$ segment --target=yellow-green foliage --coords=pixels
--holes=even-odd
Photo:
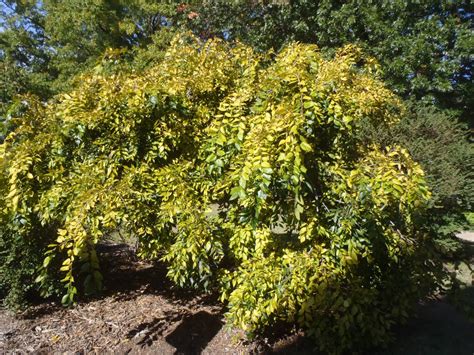
[[[58,272],[67,289],[63,302],[72,303],[78,287],[88,293],[100,288],[102,279],[95,247],[104,235],[118,229],[138,238],[142,258],[159,258],[169,265],[168,277],[180,286],[209,289],[217,286],[228,305],[228,320],[253,334],[278,321],[296,322],[316,337],[322,349],[333,351],[385,342],[391,325],[404,317],[412,301],[425,291],[424,236],[417,231],[416,219],[430,197],[421,170],[404,149],[396,146],[386,149],[361,144],[356,134],[363,119],[380,125],[396,122],[403,108],[398,99],[377,79],[377,65],[353,46],[343,47],[332,60],[324,60],[315,46],[293,43],[275,57],[257,54],[242,44],[229,45],[216,39],[203,43],[188,35],[176,37],[161,63],[140,74],[84,77],[82,87],[43,106],[31,99],[28,112],[2,146],[3,175],[8,177],[5,217],[38,222],[44,230],[55,231],[44,247],[48,249],[36,281],[44,284]],[[29,229],[14,229],[25,238],[36,238]]]

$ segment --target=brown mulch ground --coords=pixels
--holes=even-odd
[[[214,295],[205,295],[188,292],[175,288],[165,277],[166,272],[162,266],[148,263],[136,259],[130,247],[124,244],[100,245],[102,268],[104,272],[104,292],[101,298],[80,302],[72,308],[65,308],[57,303],[39,303],[26,312],[16,316],[0,308],[0,353],[6,352],[21,353],[27,352],[42,353],[60,352],[83,353],[101,353],[105,352],[132,353],[188,354],[201,353],[211,354],[261,352],[268,347],[264,341],[251,343],[244,341],[242,333],[236,330],[230,330],[225,327],[223,316],[223,308]],[[280,343],[276,341],[274,346],[278,347]],[[292,337],[287,335],[284,341]]]
[[[176,290],[166,281],[165,272],[162,267],[136,260],[128,245],[102,245],[102,267],[109,274],[105,276],[105,291],[102,298],[79,303],[70,309],[54,303],[45,303],[34,306],[28,312],[16,317],[5,311],[0,311],[0,351],[49,353],[54,352],[72,352],[76,353],[113,351],[123,353],[158,352],[164,354],[199,352],[205,348],[208,353],[222,352],[242,352],[245,348],[237,333],[227,332],[223,328],[222,306],[209,295],[198,295]]]
[[[105,291],[101,298],[81,302],[69,309],[54,303],[41,303],[31,308],[28,312],[16,317],[0,308],[0,353],[55,353],[59,352],[78,353],[101,353],[105,352],[177,354],[270,353],[313,354],[314,345],[300,334],[276,336],[271,340],[263,339],[256,342],[245,342],[240,332],[225,328],[222,306],[213,295],[201,295],[176,289],[166,279],[163,267],[136,260],[128,245],[102,245],[102,267],[105,273]],[[396,342],[391,346],[389,351],[377,352],[383,354],[474,354],[474,325],[449,304],[441,300],[436,300],[420,307],[419,317],[399,329]]]

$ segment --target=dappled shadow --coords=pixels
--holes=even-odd
[[[434,299],[419,305],[413,317],[405,324],[397,326],[394,330],[394,341],[388,345],[386,349],[381,349],[364,352],[365,354],[380,355],[403,355],[407,354],[434,355],[472,355],[474,351],[474,323],[470,322],[467,317],[444,299]],[[267,346],[263,353],[270,354],[274,353],[281,354],[317,354],[315,342],[300,333],[275,341]],[[474,289],[465,287],[464,292],[471,294]]]
[[[399,326],[395,331],[396,335],[395,342],[389,346],[387,350],[383,351],[373,352],[375,354],[421,354],[472,355],[474,352],[474,324],[468,321],[466,317],[443,299],[436,299],[420,305],[417,310],[416,316],[411,319],[404,325]]]
[[[474,286],[467,287],[465,286],[452,291],[448,296],[448,299],[451,304],[468,318],[472,322],[474,323]]]
[[[300,355],[321,354],[317,350],[316,344],[313,339],[307,337],[302,333],[300,332],[298,333],[281,337],[278,339],[272,339],[264,345],[260,343],[260,349],[263,350],[259,352],[265,354],[277,354]]]
[[[149,262],[138,259],[130,246],[125,244],[105,244],[98,247],[101,263],[101,268],[104,278],[104,289],[101,297],[113,297],[119,300],[129,300],[143,294],[156,294],[166,297],[169,302],[182,305],[187,304],[192,300],[204,304],[215,304],[217,300],[217,295],[211,294],[207,294],[194,290],[189,290],[178,287],[169,280],[166,275],[167,272],[166,265],[160,262]]]
[[[151,346],[155,342],[160,339],[165,331],[173,324],[181,320],[187,313],[179,310],[175,312],[166,312],[163,316],[154,318],[152,321],[148,322],[142,323],[133,329],[128,332],[127,337],[129,339],[133,339],[137,345],[142,346],[140,347]]]
[[[30,308],[27,313],[29,319],[22,324],[22,330],[13,341],[23,345],[31,342],[36,350],[44,345],[47,350],[60,349],[87,349],[91,351],[95,349],[115,349],[120,353],[198,353],[207,346],[228,346],[224,333],[220,331],[222,327],[222,304],[218,302],[216,294],[203,294],[174,287],[166,276],[166,269],[163,264],[145,262],[136,258],[131,247],[125,244],[105,244],[98,247],[104,281],[104,290],[101,295],[79,298],[73,307],[62,307],[59,302],[44,301]]]
[[[103,296],[116,295],[120,297],[133,297],[137,292],[143,293],[145,288],[147,292],[157,292],[161,290],[168,289],[172,286],[166,277],[166,270],[165,266],[159,263],[150,263],[137,259],[132,249],[126,244],[118,245],[101,245],[97,247],[100,260],[101,268],[104,278],[104,285]]]
[[[177,349],[176,354],[199,354],[221,329],[223,325],[223,322],[220,315],[212,314],[205,311],[200,311],[194,314],[186,316],[173,332],[166,336],[165,340]]]
[[[42,316],[53,314],[58,312],[64,310],[64,307],[57,307],[59,306],[57,302],[49,302],[38,298],[38,301],[32,302],[30,307],[23,312],[16,314],[17,318],[24,319],[33,320],[37,318],[44,317]]]
[[[166,275],[167,271],[166,266],[160,262],[149,262],[138,259],[131,245],[107,243],[96,246],[98,253],[104,282],[102,292],[96,295],[85,296],[80,292],[76,300],[79,305],[85,305],[90,302],[108,299],[118,301],[129,301],[145,295],[156,295],[164,297],[169,304],[191,307],[196,305],[221,307],[218,301],[218,294],[204,293],[194,290],[189,290],[178,287],[169,280]],[[25,319],[35,319],[46,315],[59,314],[67,310],[58,301],[52,298],[46,300],[39,298],[34,300],[31,307],[19,316]],[[76,285],[82,292],[82,283],[79,278]]]

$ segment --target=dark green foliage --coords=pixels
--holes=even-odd
[[[259,49],[279,49],[290,40],[318,44],[324,51],[333,52],[336,48],[348,43],[356,43],[380,61],[384,69],[384,77],[396,92],[405,97],[427,98],[436,100],[437,105],[458,110],[465,119],[469,118],[473,95],[472,76],[472,7],[469,1],[422,0],[417,2],[353,0],[344,2],[328,0],[311,1],[307,0],[272,2],[237,1],[231,2],[191,2],[187,5],[172,1],[165,4],[147,0],[123,1],[96,1],[91,3],[75,0],[65,2],[49,0],[43,1],[28,1],[4,0],[2,4],[3,26],[6,30],[0,34],[0,44],[8,71],[8,83],[28,91],[42,90],[42,96],[67,86],[72,76],[89,67],[109,48],[130,48],[149,44],[158,32],[186,28],[191,29],[202,38],[218,36],[228,39],[239,39]]]
[[[330,0],[298,0],[294,1],[268,2],[240,1],[232,2],[206,2],[196,8],[200,15],[192,24],[197,33],[206,36],[219,36],[231,39],[238,39],[262,50],[273,48],[277,50],[290,40],[317,44],[324,51],[333,52],[335,48],[348,43],[357,43],[367,53],[378,59],[384,71],[384,78],[395,92],[405,97],[434,99],[439,107],[456,109],[468,120],[473,106],[472,55],[474,44],[472,28],[472,7],[469,1],[423,0],[419,1],[391,0],[374,1],[366,0],[335,1]]]
[[[35,228],[40,224],[37,221],[32,223],[24,219],[6,220],[3,214],[0,222],[0,299],[3,299],[3,304],[13,310],[20,310],[25,308],[31,300],[39,294],[39,285],[34,282],[37,275],[38,266],[42,264],[48,240],[47,230]],[[45,283],[44,295],[60,294],[62,286],[57,280],[48,279]],[[11,226],[16,224],[18,227],[25,228],[24,223],[30,223],[29,231],[30,237],[25,237],[25,235],[16,232]],[[6,228],[7,225],[11,227]]]
[[[34,2],[18,1],[1,1],[0,6],[0,69],[1,73],[0,86],[0,127],[15,95],[29,93],[34,94],[42,98],[49,98],[52,92],[51,83],[54,78],[54,72],[49,69],[51,53],[46,44],[46,36],[44,30],[44,16]]]
[[[377,127],[366,127],[364,134],[371,137],[383,145],[400,144],[407,148],[415,160],[419,162],[424,169],[427,181],[433,194],[430,211],[426,224],[436,236],[439,249],[445,256],[451,256],[461,250],[461,246],[454,236],[454,232],[470,226],[463,212],[473,209],[474,193],[474,148],[469,139],[469,131],[466,126],[456,121],[451,114],[431,106],[412,103],[410,108],[399,123],[392,127],[381,126]]]
[[[290,44],[273,59],[241,44],[232,45],[220,40],[203,41],[191,36],[177,36],[161,62],[140,73],[116,73],[106,65],[96,74],[85,75],[81,86],[45,105],[31,98],[19,124],[0,146],[2,195],[0,215],[4,222],[4,272],[17,267],[6,280],[10,300],[17,301],[33,280],[40,284],[45,297],[53,292],[51,280],[60,280],[64,288],[63,304],[72,304],[78,296],[100,290],[102,277],[95,247],[105,235],[118,229],[138,239],[140,257],[161,259],[167,265],[169,278],[178,286],[217,291],[228,305],[227,320],[253,336],[281,322],[289,322],[309,331],[323,351],[340,352],[385,344],[390,338],[392,325],[407,318],[412,305],[432,291],[437,269],[431,254],[431,242],[421,224],[431,195],[421,168],[400,145],[384,147],[359,134],[363,120],[390,126],[397,122],[404,109],[402,102],[378,79],[378,67],[372,58],[366,58],[356,46],[345,46],[329,61],[312,45]]]
[[[433,208],[458,208],[462,210],[468,210],[474,200],[474,148],[469,141],[469,132],[466,126],[456,122],[453,116],[432,106],[414,104],[400,122],[395,126],[387,130],[380,129],[373,134],[373,138],[386,145],[401,144],[409,150],[414,159],[420,163],[423,167],[432,192]]]
[[[113,1],[103,0],[88,2],[78,0],[66,1],[49,0],[39,1],[2,0],[0,4],[0,53],[1,69],[0,127],[9,116],[9,109],[16,96],[27,93],[36,95],[41,99],[45,100],[62,91],[69,90],[77,85],[75,78],[79,73],[92,69],[107,50],[122,50],[135,49],[157,42],[167,44],[176,30],[180,27],[180,23],[188,21],[184,14],[176,11],[178,2],[160,3],[146,0],[128,1]]]

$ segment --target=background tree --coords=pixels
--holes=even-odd
[[[1,77],[0,119],[4,117],[15,95],[28,93],[36,95],[43,99],[49,98],[54,91],[50,86],[55,77],[55,72],[50,67],[52,53],[47,44],[47,40],[44,28],[44,14],[38,6],[33,2],[2,1],[0,11],[0,41]]]
[[[473,103],[472,67],[474,42],[472,23],[473,11],[470,1],[423,0],[419,1],[380,1],[358,0],[344,1],[322,0],[316,1],[296,0],[281,3],[252,1],[222,2],[205,2],[197,7],[200,16],[191,24],[198,34],[240,40],[262,50],[273,48],[277,50],[289,41],[299,41],[303,43],[315,43],[324,51],[331,53],[336,48],[348,43],[356,43],[367,53],[377,58],[383,69],[383,77],[395,92],[403,97],[435,103],[439,107],[455,110],[465,120],[471,119]]]
[[[13,71],[23,68],[33,77],[26,80],[34,82],[35,73],[43,73],[48,78],[35,90],[33,85],[19,85],[24,91],[41,93],[43,97],[67,86],[72,76],[94,64],[107,48],[130,48],[151,43],[159,30],[189,28],[202,38],[217,36],[230,40],[239,39],[257,49],[266,50],[270,48],[277,50],[289,41],[315,43],[324,51],[330,53],[343,44],[355,43],[379,60],[384,72],[384,78],[395,92],[404,97],[434,103],[440,108],[453,110],[466,121],[470,120],[473,93],[472,82],[472,52],[473,46],[472,23],[473,11],[469,1],[424,0],[415,2],[407,1],[390,1],[374,2],[366,0],[338,1],[323,0],[317,1],[302,0],[277,3],[250,1],[222,2],[190,2],[184,5],[177,2],[158,3],[147,0],[122,1],[116,0],[80,1],[76,0],[65,2],[53,0],[39,1],[2,0],[2,55]]]
[[[91,69],[99,62],[107,50],[119,50],[124,51],[152,45],[155,53],[154,60],[142,53],[139,58],[143,63],[159,59],[159,50],[163,50],[181,23],[188,21],[185,13],[177,10],[178,2],[158,3],[154,1],[141,0],[131,1],[61,1],[51,0],[39,1],[1,0],[0,57],[2,61],[2,87],[0,113],[0,122],[5,120],[15,95],[28,93],[36,95],[44,101],[60,91],[69,90],[75,86],[74,78],[80,73]]]
[[[272,48],[278,51],[288,41],[297,41],[317,44],[326,55],[331,55],[337,47],[349,43],[356,43],[368,54],[376,58],[381,65],[383,77],[392,90],[407,101],[410,109],[398,128],[383,131],[383,127],[372,127],[366,134],[376,134],[378,142],[389,145],[395,142],[406,146],[429,174],[430,187],[435,193],[432,212],[437,222],[429,222],[439,233],[452,232],[466,224],[463,212],[472,209],[472,195],[468,192],[474,190],[472,170],[472,158],[468,157],[472,149],[466,124],[472,129],[474,125],[473,114],[474,85],[472,79],[472,70],[474,43],[472,4],[468,1],[376,1],[362,0],[340,1],[325,0],[315,1],[297,0],[278,3],[247,1],[224,3],[205,2],[195,9],[201,15],[190,24],[195,32],[206,37],[216,36],[228,39],[239,39],[261,50]],[[456,244],[451,233],[450,245]],[[465,124],[460,126],[458,120]]]

